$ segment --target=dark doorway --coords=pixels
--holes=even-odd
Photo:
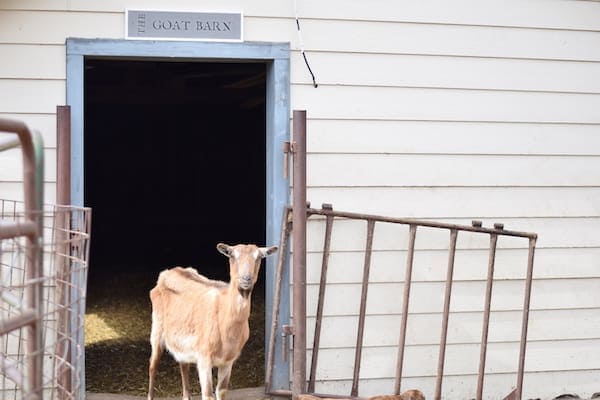
[[[84,205],[93,207],[92,242],[88,283],[88,308],[91,314],[108,303],[116,303],[117,308],[131,308],[128,300],[146,309],[133,316],[123,316],[124,328],[116,321],[109,328],[125,339],[138,335],[127,331],[129,325],[143,337],[144,343],[125,345],[117,350],[98,350],[125,352],[129,349],[138,349],[144,360],[140,366],[143,381],[133,390],[116,390],[111,387],[100,387],[101,391],[137,393],[145,390],[150,311],[148,292],[161,269],[174,266],[194,266],[202,273],[214,279],[228,280],[227,260],[214,249],[217,242],[265,244],[266,222],[266,139],[265,112],[266,65],[261,63],[193,62],[99,59],[86,59],[84,78]],[[95,392],[93,355],[87,354],[87,387]],[[254,308],[264,302],[263,278],[253,294]],[[251,328],[260,330],[256,342],[264,349],[264,324],[259,321]],[[259,351],[254,366],[263,364],[263,352]],[[174,366],[160,367],[173,370],[178,385],[180,375]],[[97,368],[123,370],[119,365],[100,367],[100,360]],[[132,356],[123,353],[124,360]]]

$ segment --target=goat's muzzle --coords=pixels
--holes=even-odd
[[[253,281],[251,276],[249,275],[243,275],[238,278],[238,289],[240,292],[244,297],[248,297],[253,288]]]

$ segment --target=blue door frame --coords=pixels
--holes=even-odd
[[[259,43],[255,42],[231,43],[176,41],[148,41],[101,39],[87,39],[69,38],[66,42],[66,72],[67,104],[71,106],[71,194],[72,204],[82,206],[84,202],[84,64],[85,58],[134,58],[142,60],[179,60],[204,62],[227,61],[237,62],[242,61],[263,62],[267,65],[266,98],[266,183],[266,217],[266,240],[268,245],[278,244],[284,208],[288,201],[289,192],[287,181],[283,179],[283,143],[289,140],[290,92],[290,55],[288,43]],[[266,258],[266,336],[270,333],[275,277],[275,269],[276,257]],[[273,389],[289,389],[289,362],[282,362],[279,345],[276,351],[273,379]],[[283,290],[279,320],[286,324],[289,319],[289,291]],[[283,282],[289,282],[289,276],[284,276]],[[265,346],[269,340],[267,336]]]

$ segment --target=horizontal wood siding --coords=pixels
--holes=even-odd
[[[320,119],[345,119],[443,121],[502,122],[525,123],[584,123],[593,124],[600,123],[600,117],[597,112],[600,102],[600,94],[593,94],[505,91],[483,90],[377,87],[353,86],[340,88],[322,85],[317,92],[310,86],[303,85],[292,87],[292,94],[297,100],[298,107],[315,107],[310,117]]]
[[[533,310],[528,338],[531,342],[554,341],[557,334],[562,336],[562,341],[597,339],[596,333],[600,327],[600,322],[595,316],[595,309],[586,309],[577,314],[572,313],[572,309],[553,309],[551,310]],[[410,315],[406,341],[409,346],[432,346],[439,344],[439,332],[441,328],[441,313],[414,313]],[[365,347],[396,346],[398,341],[390,337],[389,332],[400,332],[400,314],[370,315],[366,319],[364,343]],[[448,344],[479,344],[483,317],[480,311],[453,313],[449,326],[448,337]],[[356,332],[358,319],[356,315],[342,315],[325,319],[321,341],[323,347],[332,349],[351,348],[355,346],[355,337],[335,335],[335,329]],[[489,343],[505,343],[518,341],[520,336],[520,311],[495,311],[491,313]],[[308,321],[309,337],[313,334],[315,319],[313,315]],[[557,316],[564,322],[558,325],[552,323]],[[589,323],[579,324],[581,318]],[[579,329],[572,329],[575,325]]]
[[[587,46],[600,40],[599,27],[581,15],[579,27],[548,15],[549,8],[571,7],[565,16],[584,9],[598,16],[600,5],[587,2],[555,2],[549,7],[504,2],[497,13],[482,10],[483,4],[461,2],[452,10],[433,2],[391,7],[399,13],[378,13],[377,7],[362,7],[352,2],[337,13],[318,18],[305,2],[308,19],[301,21],[307,55],[320,87],[315,89],[300,54],[292,55],[293,108],[308,110],[308,197],[314,206],[329,202],[337,209],[387,215],[426,218],[469,224],[471,219],[481,219],[486,227],[501,220],[508,228],[539,232],[531,308],[525,396],[550,398],[564,392],[591,393],[598,390],[585,379],[600,369],[598,344],[599,299],[593,292],[600,288],[598,255],[600,243],[592,238],[599,225],[600,157],[598,55]],[[317,372],[317,390],[347,393],[351,383],[366,235],[366,223],[338,222],[334,223],[323,323],[322,352]],[[408,228],[376,224],[367,311],[360,393],[371,394],[391,390],[400,323]],[[489,243],[487,237],[459,234],[445,371],[449,376],[444,383],[445,398],[472,398],[475,389]],[[422,229],[417,235],[403,388],[420,387],[431,397],[437,359],[449,234]],[[489,399],[504,396],[514,386],[528,242],[501,237],[495,275],[486,384]],[[309,347],[314,326],[324,229],[322,222],[309,223],[308,289]],[[511,6],[520,11],[510,18]],[[534,17],[530,6],[540,11]]]
[[[600,139],[597,133],[597,124],[587,123],[547,123],[463,121],[363,120],[350,118],[343,120],[311,119],[308,123],[309,136],[307,145],[310,153],[346,153],[431,154],[518,155],[599,155]],[[363,135],[368,128],[369,134]]]
[[[379,0],[376,7],[366,7],[361,0],[331,0],[325,5],[318,0],[305,0],[297,3],[298,11],[301,17],[325,19],[350,19],[354,20],[450,24],[477,25],[584,30],[597,30],[600,26],[598,6],[589,1],[566,1],[560,0],[523,2],[519,0],[491,1],[484,3],[471,0],[456,0],[453,8],[444,7],[447,3],[443,0],[424,0],[417,2],[398,3],[394,0]],[[13,10],[70,11],[121,12],[124,7],[133,7],[124,1],[78,0],[57,0],[49,3],[37,0],[3,0],[3,8]],[[267,1],[222,0],[218,2],[222,9],[244,9],[244,15],[281,18],[293,16],[293,5],[285,2]],[[170,0],[169,9],[192,9],[196,3],[189,0]],[[163,0],[144,0],[144,8],[165,8]]]
[[[2,45],[2,53],[4,62],[0,64],[0,76],[3,79],[17,79],[21,80],[30,79],[36,80],[43,79],[55,79],[64,81],[65,77],[65,49],[63,45],[47,45],[41,46],[37,44],[12,44],[6,43]]]
[[[9,182],[22,182],[23,170],[22,154],[20,149],[12,149],[4,152],[4,153],[0,159],[0,181]],[[45,174],[44,178],[45,182],[56,182],[56,152],[55,148],[46,148],[44,154],[44,164]]]
[[[532,342],[528,349],[530,354],[529,358],[530,366],[536,369],[547,368],[548,370],[579,369],[589,370],[595,368],[594,355],[588,351],[589,346],[600,346],[600,340],[579,340],[580,341],[544,342]],[[479,344],[457,344],[447,346],[447,363],[444,371],[447,375],[454,376],[476,375],[479,358]],[[394,377],[388,373],[394,370],[395,362],[394,354],[386,347],[372,347],[363,349],[363,363],[364,369],[362,375],[365,379],[386,378]],[[493,343],[488,346],[489,357],[488,370],[491,374],[508,374],[513,372],[517,364],[519,347],[517,343]],[[424,345],[416,347],[409,347],[407,351],[415,353],[406,355],[414,359],[420,358],[420,362],[406,364],[406,376],[411,377],[418,377],[435,375],[437,365],[438,345]],[[330,379],[339,380],[351,378],[354,355],[353,349],[337,349],[327,349],[323,353],[329,353],[340,361],[339,363],[323,363],[320,373]],[[574,357],[564,357],[563,354],[569,354]],[[563,352],[553,351],[553,347]]]
[[[360,84],[361,86],[466,89],[563,92],[588,93],[600,93],[600,86],[595,79],[600,69],[597,63],[574,61],[555,62],[557,60],[491,58],[401,54],[371,54],[368,58],[359,53],[347,53],[315,52],[310,54],[311,67],[318,72],[319,80],[328,84],[347,85]],[[300,54],[296,54],[292,69],[297,83],[311,84],[310,75],[306,73],[305,66]],[[564,80],[564,75],[573,75],[572,79]]]
[[[535,261],[534,278],[547,280],[600,278],[600,269],[598,265],[600,251],[599,247],[581,247],[579,251],[571,255],[562,248],[544,247],[537,250]],[[376,283],[395,282],[403,282],[405,274],[406,250],[375,250],[372,255],[372,263],[369,281]],[[362,281],[362,265],[364,261],[362,251],[337,251],[330,256],[328,270],[328,283],[333,284],[356,284]],[[421,267],[414,269],[412,277],[413,282],[444,282],[446,277],[447,249],[429,249],[417,249],[414,255],[414,263]],[[454,271],[455,281],[482,281],[486,279],[487,271],[488,253],[487,249],[475,250],[458,248],[456,255],[457,264]],[[524,277],[523,265],[527,256],[527,248],[499,248],[497,254],[495,269],[495,277],[500,280],[518,280]],[[311,286],[319,283],[322,254],[313,251],[307,255],[308,274],[307,281]]]
[[[600,278],[577,279],[563,279],[535,280],[533,290],[536,295],[532,299],[531,310],[558,309],[600,308],[600,291],[593,293],[600,283]],[[404,285],[399,282],[370,283],[367,305],[367,313],[374,315],[400,314],[402,309],[401,295]],[[324,316],[358,315],[361,289],[360,284],[333,284],[326,291]],[[417,313],[439,313],[443,308],[443,299],[445,282],[431,282],[417,282],[411,285],[411,301],[409,311]],[[483,301],[485,293],[485,281],[462,281],[453,283],[452,302],[452,311],[457,313],[483,311]],[[494,296],[492,300],[492,309],[500,311],[517,311],[522,309],[523,302],[524,280],[500,281],[494,285]],[[316,309],[316,299],[318,295],[318,285],[312,285],[307,287],[307,309],[312,311],[313,316]],[[586,297],[580,293],[589,293]]]
[[[600,135],[600,2],[588,1],[457,0],[450,7],[445,0],[424,0],[416,2],[344,0],[301,0],[297,2],[303,42],[319,87],[315,89],[300,52],[292,2],[229,0],[199,4],[188,0],[148,0],[143,8],[185,10],[210,9],[243,11],[245,41],[291,42],[292,108],[308,110],[308,198],[315,207],[327,201],[337,209],[469,224],[472,219],[481,219],[486,227],[501,220],[507,228],[538,232],[524,397],[550,398],[569,391],[586,397],[599,390],[600,352]],[[55,191],[55,105],[65,103],[65,38],[124,38],[124,9],[140,5],[133,1],[71,0],[3,0],[0,5],[0,116],[22,119],[44,135],[47,158],[46,201],[52,202]],[[317,391],[349,394],[365,240],[365,224],[345,221],[334,226]],[[376,226],[360,391],[364,395],[392,391],[407,243],[407,228],[380,224]],[[444,392],[445,399],[474,398],[489,239],[479,235],[459,234]],[[408,332],[405,387],[420,387],[430,398],[433,392],[448,244],[448,233],[419,228]],[[497,260],[485,397],[502,398],[511,390],[515,380],[527,241],[501,237]],[[321,221],[309,223],[308,283],[309,347],[314,321],[324,229]],[[16,154],[0,154],[0,198],[20,198],[20,165]]]
[[[600,165],[600,156],[546,156],[500,155],[446,155],[442,157],[435,155],[353,154],[349,155],[329,154],[317,154],[308,156],[309,169],[308,178],[314,187],[384,187],[388,186],[433,187],[481,186],[554,187],[559,186],[582,187],[593,187],[597,185],[597,175],[588,173],[590,165]],[[489,171],[497,171],[491,180]],[[340,168],[327,169],[331,165],[335,165]]]

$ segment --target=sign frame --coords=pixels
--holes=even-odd
[[[186,41],[209,42],[243,42],[244,20],[244,16],[242,11],[235,11],[229,10],[225,11],[217,10],[204,11],[192,10],[177,10],[128,8],[125,11],[125,17],[124,21],[125,29],[125,39],[129,40],[172,41]],[[165,36],[148,34],[150,35],[136,36],[130,30],[130,17],[135,17],[134,13],[164,14],[164,16],[179,17],[186,16],[188,19],[182,22],[177,29],[170,29],[166,28],[165,32],[176,30],[180,32],[182,27],[186,28],[190,28],[190,25],[198,27],[199,17],[206,16],[230,16],[235,19],[234,23],[239,25],[239,36],[233,37],[207,37],[197,36],[169,35]],[[189,33],[192,29],[182,29]],[[173,24],[169,27],[174,28]]]

